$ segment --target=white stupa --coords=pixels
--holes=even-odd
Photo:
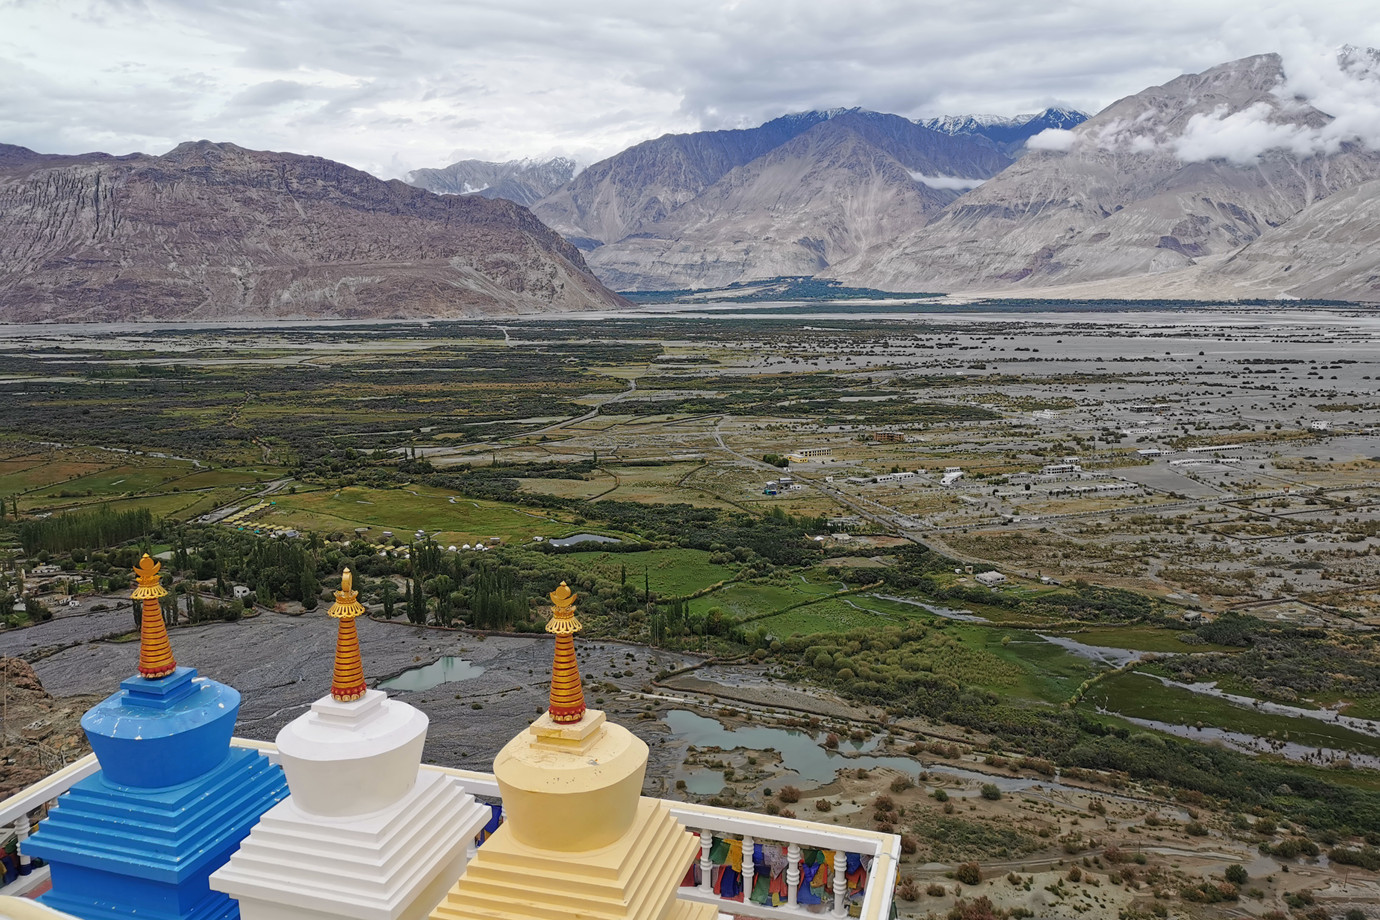
[[[427,916],[467,865],[477,832],[490,820],[491,810],[463,791],[455,777],[419,769],[428,723],[426,714],[365,685],[354,618],[362,614],[347,568],[330,614],[339,621],[332,690],[277,735],[278,756],[292,794],[265,814],[228,863],[211,876],[210,886],[238,900],[242,920],[418,920]]]

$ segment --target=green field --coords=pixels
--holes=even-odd
[[[49,460],[35,457],[17,461],[10,461],[6,463],[7,472],[0,476],[0,495],[10,495],[65,482],[95,473],[108,468],[112,464],[66,460]]]
[[[831,580],[822,572],[812,571],[807,573],[792,572],[785,584],[749,582],[734,583],[690,602],[691,610],[699,614],[717,606],[726,614],[739,620],[761,617],[784,608],[807,601],[826,597],[844,588],[843,584]]]
[[[1102,670],[1092,662],[1027,632],[965,624],[958,624],[948,628],[962,637],[963,641],[1021,668],[1023,676],[1016,684],[1007,688],[995,688],[998,692],[1015,699],[1036,699],[1053,704],[1062,703],[1071,697],[1082,682]]]
[[[1178,637],[1190,633],[1147,626],[1112,626],[1090,625],[1074,631],[1060,630],[1049,630],[1048,634],[1068,637],[1087,645],[1138,651],[1180,653],[1225,652],[1240,651],[1229,647],[1208,643],[1189,645],[1179,641]]]
[[[178,464],[172,465],[146,466],[127,465],[93,474],[40,491],[30,498],[52,498],[62,491],[86,493],[91,492],[94,496],[134,494],[170,489],[174,485],[183,486],[178,482],[194,469],[192,464]]]
[[[1201,725],[1297,743],[1309,747],[1327,747],[1380,756],[1380,739],[1327,723],[1307,718],[1278,715],[1238,706],[1224,700],[1175,687],[1169,687],[1149,676],[1132,672],[1113,676],[1100,682],[1087,693],[1082,705],[1090,709],[1101,708],[1126,716],[1188,726]]]
[[[227,469],[205,470],[188,475],[176,482],[176,486],[185,490],[225,486],[236,486],[267,482],[284,476],[286,471],[269,469]]]
[[[558,518],[500,503],[456,498],[450,491],[422,486],[383,490],[357,487],[273,496],[274,505],[252,522],[324,533],[352,530],[363,525],[371,528],[370,539],[379,539],[383,530],[391,530],[397,538],[408,541],[417,528],[437,535],[438,542],[473,542],[498,536],[510,542],[530,542],[533,536],[557,537],[575,532],[576,528]]]
[[[593,570],[606,579],[618,580],[625,570],[628,583],[641,588],[645,571],[652,592],[662,596],[684,596],[732,578],[737,574],[737,568],[708,562],[711,554],[706,551],[678,548],[632,553],[614,553],[593,551],[568,553],[561,557],[582,568]]]

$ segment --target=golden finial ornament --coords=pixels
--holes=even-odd
[[[352,575],[348,567],[342,573],[341,590],[335,592],[336,602],[329,608],[328,615],[338,620],[338,631],[331,690],[332,697],[339,702],[350,702],[360,699],[366,693],[367,685],[364,677],[355,619],[366,612],[366,608],[358,602],[357,592],[352,588]]]
[[[563,582],[549,596],[552,603],[552,616],[544,629],[556,636],[548,712],[554,722],[561,723],[575,723],[581,721],[586,710],[572,636],[582,628],[574,612],[577,595]]]
[[[142,601],[138,671],[140,676],[147,679],[158,679],[171,675],[177,667],[172,653],[159,599],[167,595],[168,591],[162,587],[160,579],[161,565],[145,553],[133,570],[136,577],[136,586],[131,595],[132,599]]]

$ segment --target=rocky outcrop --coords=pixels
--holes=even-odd
[[[166,155],[47,157],[15,147],[0,149],[0,320],[14,322],[166,319],[455,317],[611,308],[625,303],[593,277],[579,251],[515,203],[472,196],[443,196],[373,176],[322,158],[247,150],[233,144],[184,143]]]
[[[499,163],[477,160],[463,160],[439,169],[420,169],[409,172],[407,179],[409,184],[440,194],[473,194],[488,198],[503,198],[527,207],[570,182],[575,173],[575,162],[567,158],[559,157],[545,161],[517,160]]]
[[[90,747],[80,727],[80,717],[98,698],[93,696],[54,699],[46,692],[28,663],[20,658],[0,657],[0,690],[3,694],[3,724],[0,728],[0,799],[8,797],[90,752]]]

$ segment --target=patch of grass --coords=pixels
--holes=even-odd
[[[641,588],[645,572],[652,591],[661,596],[684,596],[735,576],[738,568],[709,562],[710,553],[702,550],[676,548],[633,553],[577,552],[565,554],[561,558],[581,567],[595,570],[606,579],[617,580],[621,571],[626,570],[628,584]]]
[[[1246,733],[1312,747],[1326,747],[1380,756],[1380,739],[1313,719],[1278,715],[1236,705],[1220,699],[1165,685],[1151,676],[1131,672],[1110,677],[1098,683],[1086,696],[1083,705],[1092,708],[1098,707],[1126,716],[1188,726],[1196,725]]]
[[[753,583],[734,583],[710,594],[691,601],[690,606],[693,613],[702,613],[713,607],[719,607],[727,614],[738,619],[761,615],[809,599],[793,586]]]
[[[0,494],[7,495],[67,482],[108,468],[110,464],[57,459],[50,461],[35,457],[31,465],[18,468],[4,475],[0,475]]]
[[[1013,827],[1007,822],[960,818],[927,812],[912,823],[912,830],[919,839],[920,848],[933,860],[949,862],[973,859],[1017,858],[1037,851],[1041,845],[1036,838]]]
[[[454,497],[451,491],[423,486],[411,486],[398,489],[377,489],[357,487],[273,496],[274,505],[258,521],[262,523],[326,533],[369,525],[375,537],[383,530],[392,530],[399,539],[408,540],[416,529],[424,529],[429,533],[440,532],[440,539],[472,542],[497,536],[512,542],[530,542],[533,536],[561,536],[572,532],[572,525],[543,514],[503,503]]]
[[[1087,645],[1151,652],[1192,653],[1207,652],[1233,652],[1239,649],[1207,643],[1189,645],[1179,641],[1179,636],[1191,633],[1149,626],[1111,626],[1091,625],[1074,632],[1052,631],[1051,634],[1066,636]]]

